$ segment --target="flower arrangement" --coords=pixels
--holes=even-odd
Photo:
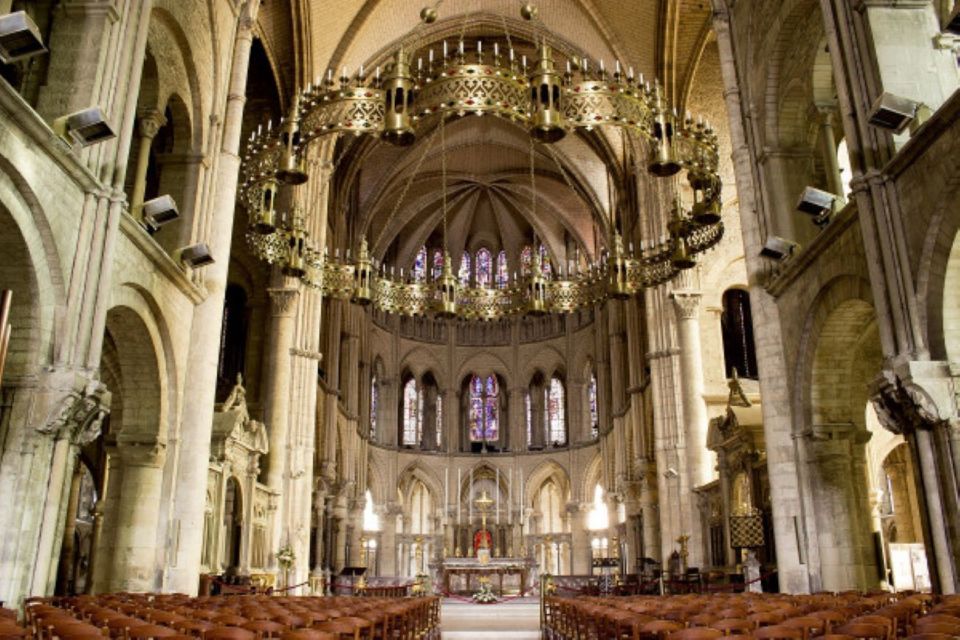
[[[489,579],[481,580],[480,586],[475,594],[472,597],[473,602],[480,604],[490,604],[498,602],[498,599],[490,587]]]
[[[278,565],[284,569],[290,569],[293,565],[296,559],[296,556],[291,546],[287,545],[278,550],[276,557]]]

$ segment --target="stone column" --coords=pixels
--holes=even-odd
[[[152,143],[159,130],[167,123],[163,113],[157,110],[151,110],[139,117],[139,146],[134,173],[134,179],[130,202],[130,211],[139,218],[145,195],[147,173],[149,166],[149,160]]]
[[[509,424],[510,434],[509,438],[510,450],[515,452],[527,450],[530,444],[527,440],[526,427],[526,417],[525,394],[526,389],[523,387],[515,387],[509,390]]]
[[[314,549],[315,563],[311,570],[311,574],[316,576],[322,575],[324,564],[324,531],[328,524],[326,517],[325,498],[323,494],[317,493],[314,497],[314,510],[316,525],[316,535],[314,541]]]
[[[822,589],[835,592],[853,589],[866,590],[877,586],[876,568],[872,561],[868,503],[858,495],[856,484],[865,485],[865,475],[856,473],[858,452],[862,455],[863,445],[870,433],[857,431],[855,425],[817,425],[805,435],[805,445],[811,478],[811,501],[814,506],[820,554],[820,576]]]
[[[688,566],[703,566],[705,555],[703,532],[702,513],[696,506],[692,490],[711,481],[710,457],[706,445],[708,423],[704,395],[703,368],[699,316],[701,296],[700,292],[676,291],[672,295],[676,316],[679,353],[680,383],[683,410],[684,442],[680,472],[686,475],[677,483],[680,491],[679,499],[689,507],[682,511],[682,534],[689,536],[688,547],[689,551]]]
[[[55,592],[68,594],[73,593],[74,589],[73,581],[74,577],[73,567],[75,563],[76,547],[75,543],[76,521],[79,504],[79,498],[83,467],[81,461],[77,460],[74,465],[68,497],[60,559],[58,566],[57,588]]]
[[[380,542],[378,548],[378,554],[380,558],[380,568],[383,575],[398,576],[400,568],[397,555],[396,524],[396,517],[402,513],[398,504],[389,503],[381,508],[381,525]]]
[[[295,324],[295,308],[299,292],[294,288],[276,288],[268,290],[271,300],[270,349],[268,353],[267,369],[269,373],[265,399],[265,421],[269,435],[269,448],[266,472],[267,484],[272,490],[282,493],[288,453],[288,444],[287,439],[291,390],[290,386],[291,354]]]
[[[843,184],[843,177],[838,163],[836,138],[833,123],[833,114],[836,108],[834,104],[827,106],[818,106],[820,118],[820,138],[821,150],[827,182],[827,191],[845,198],[845,192]]]
[[[190,334],[190,351],[186,361],[179,456],[172,520],[177,545],[170,555],[166,587],[171,591],[192,594],[197,593],[202,547],[203,525],[209,453],[215,395],[220,333],[240,165],[239,147],[251,46],[260,0],[248,0],[241,9],[235,38],[220,152],[214,177],[216,187],[206,219],[197,228],[207,229],[205,238],[216,262],[205,268],[203,274],[208,297],[195,308]]]
[[[117,445],[122,467],[122,479],[114,533],[116,537],[110,586],[111,591],[156,591],[160,586],[160,568],[157,562],[159,512],[157,506],[160,502],[164,453],[164,446],[157,443],[121,442]]]
[[[590,533],[586,528],[586,512],[590,506],[570,501],[566,506],[566,511],[570,520],[571,539],[573,560],[571,570],[573,575],[586,575],[591,573],[591,552]],[[545,569],[541,568],[541,572]]]
[[[735,174],[738,188],[740,216],[756,338],[759,371],[787,371],[779,313],[776,302],[762,286],[768,276],[768,267],[760,252],[767,238],[763,235],[764,221],[769,217],[755,171],[753,128],[746,88],[741,86],[729,9],[725,0],[713,0],[713,25],[717,38],[724,84],[724,96],[729,117]],[[760,380],[760,391],[763,398],[763,418],[772,502],[772,512],[780,588],[785,593],[806,593],[811,589],[807,563],[809,546],[797,525],[802,525],[804,512],[801,497],[801,482],[793,433],[790,393],[785,376],[763,375]],[[786,236],[774,228],[770,232]]]

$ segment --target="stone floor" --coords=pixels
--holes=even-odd
[[[442,640],[482,640],[486,639],[509,640],[536,640],[540,638],[539,625],[539,604],[535,602],[514,602],[491,605],[479,605],[448,601],[442,604],[441,616]]]

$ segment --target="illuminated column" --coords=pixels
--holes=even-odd
[[[158,132],[166,123],[166,119],[161,111],[151,110],[139,118],[139,125],[138,130],[140,135],[138,155],[136,162],[133,186],[131,196],[130,209],[138,217],[144,201],[146,185],[146,178],[149,165],[149,160],[152,143]]]
[[[269,435],[269,448],[267,464],[267,484],[272,490],[283,492],[283,478],[286,465],[288,444],[287,440],[290,398],[291,350],[295,325],[295,307],[299,292],[292,288],[278,288],[268,290],[271,300],[271,345],[268,355],[268,385],[265,400],[265,421]]]

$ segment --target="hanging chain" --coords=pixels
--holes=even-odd
[[[414,179],[418,173],[424,161],[432,147],[439,130],[435,130],[428,139],[423,152],[417,161],[414,168],[401,191],[400,195],[394,206],[389,219],[395,218],[411,186]]]
[[[536,220],[537,198],[535,171],[535,142],[531,135],[529,149],[530,171],[531,199],[531,226],[533,229],[533,240],[534,250],[536,250],[537,238],[536,228],[534,222]]]
[[[442,216],[443,232],[444,260],[449,249],[448,244],[448,205],[447,182],[447,167],[446,148],[445,125],[445,118],[442,113],[439,127],[441,143],[441,165],[442,187]]]

